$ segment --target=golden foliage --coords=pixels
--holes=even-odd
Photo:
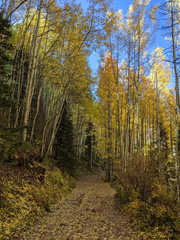
[[[19,168],[15,167],[6,167],[6,176],[4,173],[1,179],[1,185],[0,196],[1,200],[0,205],[0,239],[8,239],[11,237],[18,235],[19,231],[28,227],[33,224],[34,220],[40,217],[45,212],[51,211],[51,205],[56,203],[62,199],[64,195],[68,193],[73,185],[73,180],[56,168],[51,169],[46,166],[46,171],[43,182],[39,180],[39,173],[33,170],[35,168],[29,169],[23,167]],[[44,167],[39,165],[38,167]]]

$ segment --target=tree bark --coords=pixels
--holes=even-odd
[[[173,63],[175,76],[175,80],[176,98],[176,107],[175,111],[176,119],[176,124],[175,129],[176,135],[175,133],[176,139],[176,170],[177,188],[177,204],[180,205],[180,179],[179,160],[179,146],[178,148],[179,142],[179,112],[180,108],[179,95],[179,79],[177,67],[177,63],[176,46],[175,31],[174,26],[175,22],[174,20],[174,16],[173,1],[171,1],[171,31],[172,37]]]
[[[29,118],[31,107],[32,99],[34,92],[35,85],[38,60],[39,51],[38,46],[38,34],[40,23],[42,10],[43,0],[40,1],[40,6],[38,10],[38,14],[35,32],[33,37],[32,44],[31,54],[31,58],[29,66],[28,75],[27,84],[24,102],[25,102],[24,108],[23,127],[24,127],[23,132],[23,136],[22,136],[24,143],[27,139],[27,131],[29,122]]]

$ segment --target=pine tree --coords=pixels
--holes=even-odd
[[[74,147],[73,140],[74,135],[73,134],[73,126],[71,118],[71,116],[68,109],[68,104],[66,100],[64,103],[64,108],[60,124],[58,130],[56,134],[56,140],[54,146],[54,156],[57,160],[57,164],[62,170],[66,170],[68,172],[72,175],[76,174],[75,173],[76,163],[77,163],[75,158],[74,155]]]
[[[88,123],[88,125],[86,131],[85,149],[85,160],[87,161],[87,165],[91,170],[93,166],[93,162],[95,158],[94,156],[95,154],[95,148],[96,142],[95,138],[96,140],[95,133],[93,124],[90,120]]]
[[[7,83],[7,77],[9,73],[8,68],[11,63],[10,52],[13,48],[11,43],[9,43],[9,40],[11,36],[10,28],[10,24],[8,20],[4,19],[3,16],[2,12],[0,12],[0,107],[7,107],[11,105],[10,96],[10,91],[9,87]]]

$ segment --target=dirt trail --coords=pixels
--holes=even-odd
[[[120,239],[124,240],[129,239],[136,239],[135,235],[128,226],[122,216],[115,210],[113,196],[114,198],[115,190],[111,188],[109,184],[102,181],[102,175],[90,175],[81,178],[76,187],[68,197],[60,204],[55,208],[53,212],[47,215],[43,218],[34,226],[25,233],[20,239],[23,240],[76,240],[74,239],[83,240],[116,240]]]

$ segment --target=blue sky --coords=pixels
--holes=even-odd
[[[123,10],[123,14],[124,16],[126,15],[129,8],[129,5],[134,1],[132,0],[112,0],[112,7],[115,11],[119,11],[117,10],[121,9]],[[156,40],[150,50],[151,51],[157,47],[167,48],[168,44],[167,41],[164,40],[163,31],[161,30],[159,30],[157,34]],[[98,60],[99,60],[99,56],[98,53],[94,52],[93,52],[89,59],[90,66],[92,69],[95,75],[96,75],[99,65],[100,64]],[[86,8],[88,5],[88,0],[75,0],[79,3],[81,3],[83,8]],[[158,4],[162,5],[163,4],[165,0],[151,0],[150,5]],[[174,85],[173,80],[169,88],[174,88]],[[164,25],[162,20],[162,23],[161,21],[160,26]],[[159,17],[160,18],[161,18],[160,14]]]
[[[122,9],[124,9],[125,13],[127,11],[130,4],[131,4],[132,0],[114,0],[112,5],[115,10]],[[81,3],[84,8],[86,8],[88,4],[88,0],[77,0],[78,3]]]
[[[126,14],[130,4],[131,4],[133,0],[112,0],[112,7],[116,10],[123,9],[123,13]],[[75,0],[79,3],[81,3],[84,8],[86,8],[88,4],[88,0]],[[156,4],[160,2],[164,2],[161,0],[151,0],[151,4]]]
[[[132,2],[132,0],[114,0],[113,2],[113,6],[115,10],[123,9],[123,13],[126,14],[128,10],[129,6]]]
[[[115,11],[119,11],[117,10],[122,9],[123,11],[123,15],[126,15],[130,4],[131,4],[133,0],[112,0],[112,6]],[[89,60],[90,60],[90,64],[91,68],[95,71],[97,70],[99,64],[98,61],[98,54],[94,52],[91,56]],[[159,35],[158,33],[158,39],[157,37],[156,42],[153,47],[154,48],[159,47],[163,47],[165,44],[164,38],[161,36],[161,32]],[[88,0],[75,0],[78,2],[76,3],[81,3],[83,8],[86,8],[88,5]],[[150,5],[153,4],[158,4],[160,1],[161,5],[164,1],[160,0],[151,0]]]

